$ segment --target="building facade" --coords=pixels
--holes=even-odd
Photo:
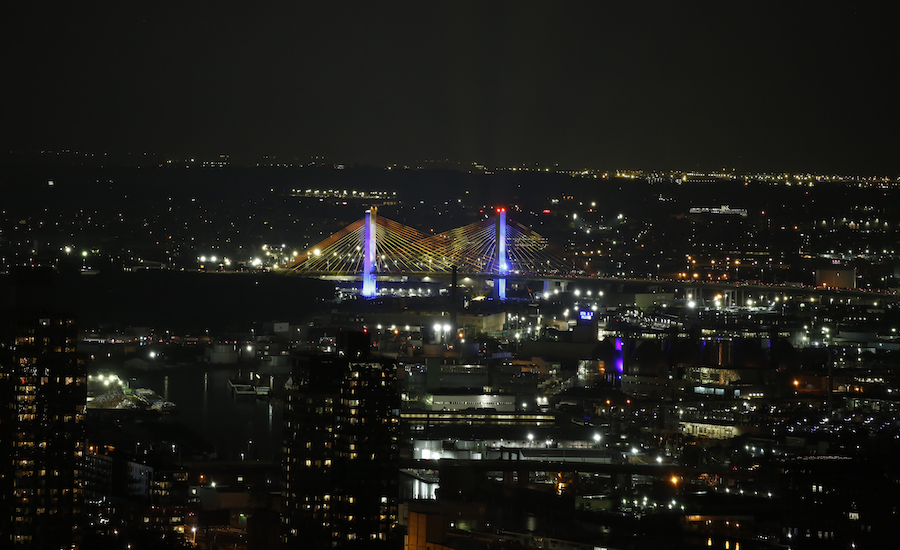
[[[0,546],[7,548],[74,549],[80,547],[83,498],[81,472],[84,448],[84,419],[86,404],[86,365],[84,359],[75,353],[76,332],[74,319],[48,310],[17,308],[5,316],[0,354],[0,462]]]
[[[400,406],[395,363],[385,360],[371,360],[352,362],[337,356],[322,356],[313,358],[296,372],[294,388],[287,397],[284,413],[283,514],[282,544],[286,548],[396,548],[402,539],[397,525]]]

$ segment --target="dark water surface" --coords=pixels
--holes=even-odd
[[[173,402],[179,407],[172,419],[182,423],[198,433],[214,446],[220,460],[234,460],[249,459],[270,460],[277,457],[281,446],[282,406],[280,402],[248,396],[233,396],[227,382],[231,377],[247,380],[251,372],[260,374],[261,380],[267,381],[270,375],[286,374],[289,370],[268,367],[226,366],[202,365],[179,367],[157,371],[132,373],[131,388],[143,387],[152,389],[165,399]]]
[[[105,325],[123,328],[130,326],[151,327],[160,335],[170,330],[173,334],[219,334],[224,331],[248,333],[255,322],[277,321],[300,323],[307,314],[334,297],[334,282],[276,273],[209,273],[166,271],[105,272],[90,276],[69,272],[57,273],[54,277],[52,287],[46,294],[52,308],[76,315],[79,330],[89,331]],[[0,274],[0,309],[10,306],[10,277]]]

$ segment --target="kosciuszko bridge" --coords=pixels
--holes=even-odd
[[[484,220],[437,234],[428,234],[378,215],[375,207],[365,212],[365,216],[298,255],[296,261],[284,268],[300,274],[358,276],[362,278],[362,295],[369,297],[377,295],[376,277],[450,274],[455,267],[461,275],[487,276],[494,280],[495,295],[500,299],[506,299],[506,279],[510,276],[535,276],[565,273],[569,270],[558,249],[545,238],[519,223],[507,220],[506,208],[497,208],[494,214]]]

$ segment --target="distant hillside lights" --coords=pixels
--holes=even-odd
[[[827,175],[823,174],[755,173],[737,173],[733,170],[729,171],[725,169],[717,172],[685,172],[678,170],[661,171],[625,170],[615,170],[615,177],[627,179],[645,179],[652,182],[656,181],[669,180],[679,184],[707,184],[723,181],[744,179],[746,185],[751,181],[774,185],[813,187],[818,184],[839,184],[852,183],[859,187],[889,188],[898,184],[896,178],[881,176],[842,175],[836,174]]]
[[[693,207],[688,211],[692,214],[702,214],[706,213],[710,214],[727,215],[739,215],[742,217],[748,217],[748,210],[743,208],[732,208],[728,205],[724,205],[718,208],[708,207]]]
[[[215,255],[202,255],[197,257],[198,266],[200,270],[207,271],[211,270],[213,271],[217,270],[222,271],[231,269],[235,265],[235,261],[228,257],[219,257]],[[257,257],[251,257],[246,261],[237,261],[236,269],[241,270],[244,266],[248,266],[254,269],[260,269],[270,262]],[[271,267],[275,268],[279,268],[279,262],[286,263],[288,260],[288,256],[284,256],[279,259],[275,254],[266,254],[266,258],[272,258]],[[297,252],[292,252],[293,257],[297,255]]]
[[[303,190],[301,189],[292,189],[291,196],[314,198],[329,198],[352,199],[368,199],[385,200],[391,198],[395,198],[397,194],[396,191],[382,191],[376,190],[372,191],[342,190],[330,189],[326,190],[310,189]]]

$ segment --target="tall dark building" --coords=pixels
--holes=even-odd
[[[896,544],[898,533],[898,517],[900,513],[900,491],[895,458],[886,452],[881,456],[858,458],[825,455],[800,457],[783,460],[781,469],[782,513],[780,517],[784,536],[792,548],[799,549],[888,548]]]
[[[26,270],[14,274],[12,309],[4,314],[0,326],[0,468],[0,548],[73,549],[80,547],[82,508],[82,478],[80,470],[83,456],[86,397],[86,363],[75,352],[76,328],[74,319],[48,308],[51,272],[42,270]]]
[[[397,513],[399,473],[398,467],[399,401],[396,385],[396,367],[393,362],[377,359],[355,362],[336,356],[311,357],[309,364],[295,370],[294,389],[287,398],[284,414],[283,548],[399,548],[402,539],[397,524]]]

